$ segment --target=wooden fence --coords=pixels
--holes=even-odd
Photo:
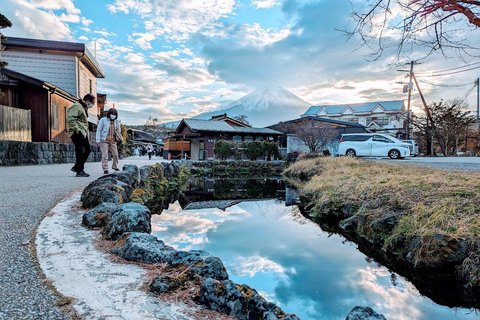
[[[31,126],[31,111],[0,105],[0,140],[21,141],[32,141]]]

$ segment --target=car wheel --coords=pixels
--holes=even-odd
[[[351,157],[355,157],[356,155],[356,153],[354,149],[348,149],[345,154],[347,156]]]
[[[392,159],[399,159],[401,158],[401,154],[398,150],[394,149],[392,149],[391,151],[390,149],[388,156]]]

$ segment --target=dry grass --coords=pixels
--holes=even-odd
[[[304,190],[313,194],[315,203],[331,200],[341,203],[350,203],[357,204],[365,214],[371,214],[379,217],[394,212],[401,214],[401,218],[395,232],[410,235],[422,235],[436,233],[446,234],[454,236],[478,236],[480,232],[480,174],[469,172],[456,172],[439,170],[404,164],[393,164],[381,162],[373,162],[343,157],[341,158],[320,158],[298,162],[289,167],[285,172],[287,176],[295,178],[313,172],[313,177],[302,185]]]

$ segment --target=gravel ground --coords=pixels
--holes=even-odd
[[[55,305],[57,299],[52,292],[44,284],[39,273],[36,261],[30,249],[33,232],[47,210],[71,191],[86,184],[102,175],[101,164],[97,163],[86,163],[85,171],[92,175],[88,178],[77,178],[70,170],[73,164],[61,164],[36,166],[0,167],[0,320],[31,319],[39,320],[68,319]],[[149,161],[147,157],[134,157],[119,161],[119,168],[126,164],[135,164],[139,166],[157,163],[159,159]]]

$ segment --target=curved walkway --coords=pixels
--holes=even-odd
[[[37,264],[31,250],[33,232],[47,210],[71,191],[96,179],[103,174],[100,163],[86,163],[85,171],[92,176],[85,178],[77,178],[70,170],[73,164],[61,164],[34,166],[0,167],[0,319],[12,320],[17,319],[70,319],[55,306],[57,300],[52,291],[48,289],[40,277]],[[119,168],[126,164],[134,164],[140,166],[165,161],[160,158],[154,158],[150,161],[147,157],[132,157],[120,161]]]

